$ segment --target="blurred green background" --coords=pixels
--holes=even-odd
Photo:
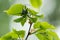
[[[10,31],[9,23],[10,19],[10,17],[5,13],[3,11],[9,8],[9,7],[13,2],[14,1],[6,0],[0,0],[0,37]]]
[[[8,0],[3,0],[5,1],[1,0],[0,1],[0,36],[8,32],[9,32],[9,16],[4,13],[3,11],[9,7],[9,5],[10,5]]]
[[[60,26],[60,0],[54,0],[56,1],[56,5],[54,10],[51,12],[53,13],[51,13],[47,16],[48,22],[49,22],[57,27],[58,26]],[[52,10],[52,9],[51,8],[51,10]]]

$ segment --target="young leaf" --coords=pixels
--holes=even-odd
[[[25,31],[23,30],[17,31],[14,29],[13,31],[8,33],[0,38],[0,40],[17,40],[20,36],[22,39],[25,35]]]
[[[39,12],[37,12],[31,9],[28,9],[28,10],[31,15],[35,15]]]
[[[45,40],[43,36],[40,34],[35,34],[38,39],[41,40]]]
[[[22,11],[25,6],[21,4],[16,4],[12,5],[8,10],[4,11],[8,13],[6,14],[13,15],[21,15]]]
[[[34,15],[38,18],[43,18],[45,16],[43,15]]]
[[[10,34],[12,38],[16,38],[17,40],[18,36],[16,33],[13,32]]]
[[[47,29],[55,29],[55,27],[54,26],[49,24],[50,23],[44,22],[36,22],[33,27],[36,29],[36,28]]]
[[[21,21],[21,24],[23,27],[27,19],[26,17],[22,19],[24,20]]]
[[[53,40],[53,37],[50,35],[48,35],[49,40]]]
[[[30,20],[33,24],[34,23],[37,21],[37,18],[30,18]]]
[[[19,38],[18,37],[18,35],[13,32],[10,32],[0,38],[0,40],[11,40]]]
[[[48,36],[46,34],[42,33],[43,34],[38,33],[36,34],[35,34],[38,39],[41,40],[49,40]]]
[[[25,17],[26,17],[26,16],[28,13],[27,9],[23,9],[22,12],[22,14],[21,15]]]
[[[39,31],[35,34],[38,38],[40,40],[55,40],[57,39],[53,39],[53,38],[50,33],[49,35],[46,31],[47,30],[42,30],[44,31]]]
[[[40,22],[38,22],[34,23],[34,26],[33,26],[35,29],[40,28]]]
[[[43,29],[54,29],[56,28],[52,25],[46,22],[41,22],[41,26],[39,26]]]
[[[19,30],[21,31],[18,31],[19,36],[22,38],[25,36],[25,31],[23,30]]]
[[[31,5],[35,8],[39,8],[42,4],[42,0],[30,0]]]
[[[14,22],[21,22],[23,19],[23,17],[22,17],[15,19]]]
[[[53,37],[53,40],[59,40],[59,38],[56,33],[49,30],[46,32],[49,34]]]
[[[25,31],[23,30],[17,31],[14,29],[13,28],[13,32],[19,36],[17,37],[24,37],[25,35]]]
[[[27,17],[21,17],[14,20],[14,21],[18,23],[19,21],[23,27],[27,19]]]
[[[25,35],[25,31],[24,30],[16,31],[14,28],[13,32],[19,36],[17,37],[23,38]]]
[[[0,40],[11,40],[12,39],[11,36],[7,35],[5,35],[1,37]]]

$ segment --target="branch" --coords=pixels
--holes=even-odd
[[[33,34],[40,30],[39,28],[38,30],[37,30],[30,34]]]
[[[25,40],[27,40],[29,35],[30,35],[31,25],[32,27],[32,22],[29,20],[30,27],[29,28],[28,33]]]

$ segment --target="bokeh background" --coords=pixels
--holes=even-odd
[[[13,16],[9,16],[5,13],[3,11],[9,8],[12,4],[21,3],[25,5],[30,8],[32,8],[29,2],[29,0],[0,0],[0,37],[5,34],[12,30],[12,28],[14,28],[18,30],[22,30],[22,29],[26,31],[27,34],[28,30],[29,27],[26,26],[30,26],[29,25],[27,22],[23,28],[19,23],[12,22],[14,21],[12,20],[18,18],[15,16],[11,17]],[[42,0],[43,3],[41,7],[39,12],[40,14],[44,14],[45,18],[44,16],[44,20],[43,18],[42,21],[46,21],[50,23],[51,24],[53,24],[56,28],[55,32],[56,32],[59,37],[60,37],[60,0]],[[36,40],[38,39],[34,36],[36,35],[32,35],[27,39],[31,40]],[[32,37],[33,37],[33,38],[32,39]],[[31,39],[29,39],[29,38],[30,38]],[[37,39],[35,39],[35,38],[36,38]]]

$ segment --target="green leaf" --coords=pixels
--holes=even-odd
[[[6,34],[0,38],[0,40],[17,40],[19,37],[22,38],[25,36],[25,31],[24,30],[16,31],[14,28],[13,31]]]
[[[36,28],[45,29],[54,29],[56,28],[52,25],[46,22],[36,22],[33,27],[36,29]]]
[[[21,22],[21,24],[23,27],[27,19],[27,17],[23,18],[23,20]]]
[[[26,8],[24,9],[23,10],[21,15],[25,17],[27,16],[28,12]]]
[[[59,40],[59,38],[55,32],[48,30],[47,33],[51,35],[53,38],[53,40]]]
[[[10,15],[21,15],[22,11],[25,6],[21,4],[15,4],[13,5],[7,10],[5,12]]]
[[[14,29],[13,28],[13,32],[17,34],[19,36],[17,37],[23,38],[25,35],[25,31],[23,30],[17,31]]]
[[[5,35],[1,37],[0,40],[11,40],[12,39],[11,36],[7,35]]]
[[[19,38],[18,37],[18,35],[13,32],[10,32],[0,38],[0,40],[11,40]]]
[[[42,29],[41,29],[37,29],[39,30],[35,33],[43,33],[47,31]]]
[[[44,18],[44,17],[43,13],[42,15],[36,15],[37,18]]]
[[[37,21],[37,18],[30,18],[30,20],[33,24],[34,23]]]
[[[48,39],[51,40],[53,40],[53,37],[50,35],[48,35]]]
[[[48,36],[46,34],[42,34],[39,33],[35,34],[38,39],[41,40],[49,40]]]
[[[19,36],[22,38],[25,36],[25,31],[23,30],[19,30],[21,31],[18,31]]]
[[[52,38],[51,34],[49,34],[45,31],[47,30],[43,31],[39,31],[35,34],[39,40],[53,40],[53,36]]]
[[[22,17],[15,19],[14,22],[18,22],[17,23],[22,21],[23,19],[23,17]]]
[[[16,38],[17,40],[18,36],[16,33],[13,32],[10,34],[12,38]]]
[[[31,5],[35,8],[39,8],[42,4],[42,0],[30,0]]]
[[[35,29],[40,28],[40,22],[38,22],[34,23],[34,26],[33,26]]]
[[[54,29],[56,28],[52,25],[46,22],[41,22],[41,26],[39,26],[43,29]]]
[[[40,40],[44,40],[44,37],[40,34],[35,34],[38,39]]]
[[[35,15],[39,12],[37,12],[31,9],[28,9],[28,10],[31,15]]]
[[[23,27],[27,19],[27,17],[21,17],[14,20],[14,21],[18,23],[19,21]]]

